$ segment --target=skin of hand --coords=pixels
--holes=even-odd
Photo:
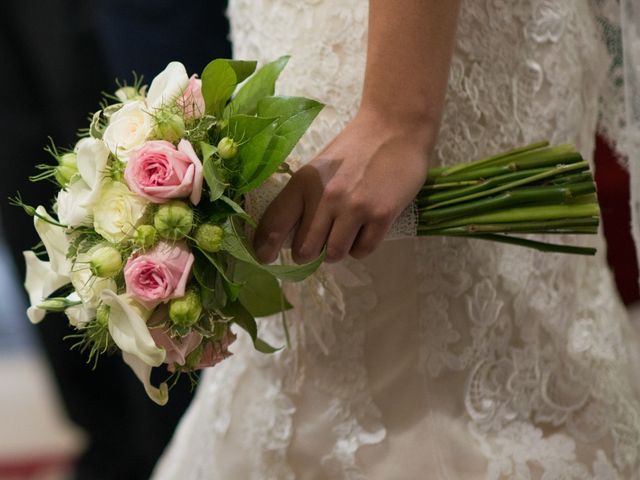
[[[342,132],[309,163],[296,172],[262,217],[254,238],[254,246],[259,260],[266,263],[274,261],[287,238],[293,233],[292,253],[294,261],[302,263],[314,260],[326,246],[326,261],[335,263],[349,255],[360,259],[374,252],[394,220],[414,198],[426,178],[428,159],[436,139],[445,93],[459,7],[459,0],[444,2],[440,0],[370,0],[368,53],[362,101],[358,113]]]

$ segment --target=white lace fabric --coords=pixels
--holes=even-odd
[[[297,308],[287,316],[293,347],[271,356],[254,353],[248,339],[239,337],[233,357],[205,374],[196,399],[157,471],[154,479],[393,479],[397,478],[476,479],[640,479],[640,409],[634,361],[640,349],[604,263],[602,239],[592,240],[601,249],[597,258],[549,254],[477,240],[430,238],[392,240],[363,262],[349,261],[322,269],[308,281],[287,287],[288,298]],[[586,158],[591,158],[599,119],[609,137],[622,144],[624,94],[610,82],[614,55],[600,36],[604,19],[615,26],[617,2],[592,0],[467,0],[463,2],[442,127],[433,164],[453,164],[540,140],[575,143]],[[294,153],[306,162],[343,128],[358,108],[365,61],[368,1],[362,0],[231,0],[229,10],[236,57],[267,61],[286,53],[293,56],[278,86],[281,93],[316,98],[328,104]],[[260,319],[260,331],[275,344],[284,344],[280,318]],[[585,243],[585,238],[570,237],[567,241]]]

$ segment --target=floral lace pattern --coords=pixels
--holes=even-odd
[[[407,320],[419,333],[418,369],[425,382],[456,372],[465,376],[464,388],[448,392],[457,403],[463,398],[467,429],[487,463],[482,479],[599,479],[640,478],[640,407],[629,378],[628,344],[632,336],[603,259],[545,254],[514,247],[461,239],[428,238],[414,241],[415,289],[398,302],[417,298],[416,318]],[[463,0],[440,137],[432,163],[452,164],[543,139],[575,143],[586,158],[592,154],[600,109],[599,94],[605,91],[611,57],[600,37],[595,11],[608,2],[575,0]],[[332,447],[319,453],[324,476],[304,478],[367,479],[355,456],[359,448],[384,442],[388,431],[371,392],[364,345],[371,317],[376,315],[375,285],[384,288],[385,277],[371,277],[364,265],[354,261],[326,268],[305,283],[288,287],[288,296],[297,307],[290,319],[292,348],[266,358],[239,351],[232,360],[244,368],[224,367],[206,376],[192,413],[213,437],[224,438],[227,422],[239,422],[252,479],[294,479],[290,461],[297,424],[304,428],[305,418],[298,418],[299,396],[306,386],[329,398],[321,415],[331,429]],[[229,10],[236,57],[267,61],[287,52],[293,56],[278,85],[284,92],[317,98],[328,104],[294,153],[306,161],[344,127],[357,110],[365,63],[368,1],[360,0],[231,0]],[[233,401],[233,391],[223,383],[240,382],[248,369],[259,369],[267,384],[245,408],[241,419],[226,419],[220,407]],[[214,455],[214,440],[196,431],[197,450],[191,450],[188,463],[197,464]],[[279,319],[267,319],[261,325],[267,338],[275,343],[284,341]],[[179,463],[179,438],[163,463]]]

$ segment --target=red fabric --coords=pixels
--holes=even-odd
[[[607,257],[609,264],[612,268],[617,286],[623,301],[628,305],[640,300],[640,293],[638,285],[638,267],[634,243],[630,231],[631,220],[629,203],[630,193],[628,173],[617,161],[612,151],[602,138],[598,138],[596,143],[595,162],[595,175],[604,231],[608,246]]]

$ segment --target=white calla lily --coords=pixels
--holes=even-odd
[[[56,209],[60,222],[71,227],[89,224],[93,205],[100,193],[109,157],[109,149],[103,141],[93,138],[83,138],[77,143],[75,148],[78,173],[65,188],[58,193],[56,205]]]
[[[150,86],[147,96],[147,105],[152,109],[157,109],[169,104],[177,99],[186,88],[189,82],[189,77],[183,64],[179,62],[172,62],[167,65],[164,71],[157,75],[153,80]]]
[[[82,328],[95,317],[96,312],[95,308],[87,307],[85,304],[72,306],[66,309],[65,313],[68,318],[71,325],[77,328]],[[75,302],[82,300],[76,291],[67,296],[67,300]]]
[[[157,388],[151,385],[150,379],[152,367],[143,362],[139,357],[123,352],[123,360],[132,370],[136,376],[143,384],[146,392],[150,399],[159,405],[162,406],[166,404],[168,400],[168,387],[166,383],[163,383]]]
[[[99,192],[102,181],[104,179],[110,152],[106,144],[101,140],[93,138],[86,138],[77,143],[77,166],[79,174],[85,183],[90,193],[83,201],[85,207],[92,205]]]
[[[165,361],[166,353],[164,349],[157,347],[150,333],[145,320],[151,314],[127,295],[117,295],[113,290],[104,290],[101,295],[102,302],[110,307],[108,327],[112,338],[116,344],[122,351],[137,357],[146,364],[152,367],[161,365]]]
[[[53,224],[43,219],[44,218],[56,223],[57,221],[51,217],[43,206],[38,206],[35,212],[39,215],[34,216],[34,225],[37,232],[44,245],[48,255],[51,269],[59,275],[68,276],[71,269],[71,261],[67,258],[67,254],[69,247],[69,241],[66,235],[64,228]]]
[[[24,286],[28,293],[31,306],[27,309],[27,316],[32,323],[38,323],[45,317],[46,311],[37,307],[41,302],[54,292],[70,282],[69,276],[58,274],[51,266],[50,262],[40,260],[31,250],[23,252],[26,265],[26,273]]]

